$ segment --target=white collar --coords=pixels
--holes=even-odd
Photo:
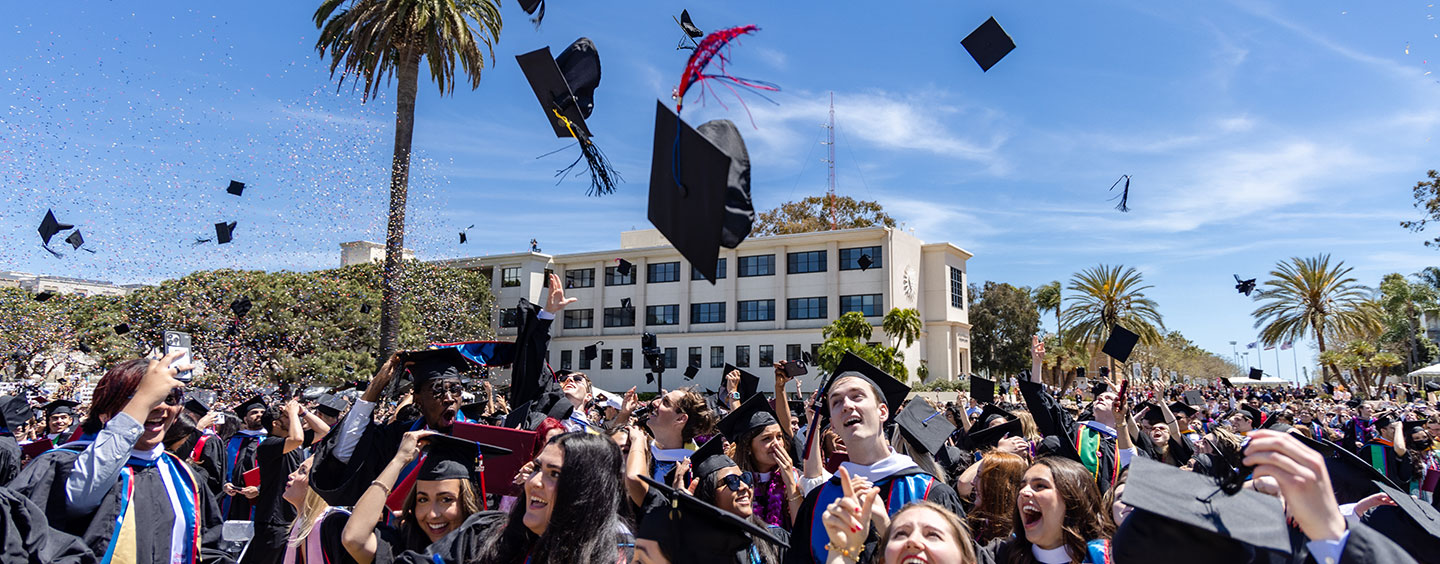
[[[1054,549],[1043,549],[1038,546],[1031,544],[1032,554],[1035,559],[1043,564],[1069,564],[1072,560],[1069,555],[1067,548],[1063,545]]]
[[[153,461],[158,459],[163,454],[164,450],[163,445],[159,445],[149,450],[132,449],[130,455],[131,458],[141,459],[148,461]]]
[[[892,452],[889,456],[871,465],[861,465],[847,461],[842,463],[841,467],[847,469],[851,476],[863,477],[872,483],[906,469],[919,466],[910,457]]]

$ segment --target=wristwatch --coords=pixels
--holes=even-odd
[[[729,395],[730,399],[734,400],[738,400],[740,397],[740,393],[737,391],[733,391],[729,393]]]

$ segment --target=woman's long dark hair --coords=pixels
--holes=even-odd
[[[741,470],[752,472],[761,472],[755,460],[755,454],[752,448],[753,440],[768,429],[770,425],[765,425],[749,430],[741,436],[739,441],[735,441],[735,452],[733,458]],[[780,432],[785,452],[792,455],[796,451],[794,437],[781,427]],[[801,462],[795,466],[803,466],[803,461],[795,461],[791,462]]]
[[[556,436],[550,443],[559,447],[564,455],[549,523],[543,535],[537,536],[526,527],[523,520],[528,505],[527,494],[523,491],[508,516],[506,524],[497,532],[493,542],[488,542],[479,561],[506,563],[527,561],[531,564],[566,564],[580,562],[613,562],[617,559],[623,522],[621,515],[624,489],[620,449],[608,437],[581,432],[573,432]]]
[[[1054,486],[1064,503],[1065,515],[1062,527],[1062,543],[1073,562],[1081,562],[1087,555],[1087,545],[1090,540],[1109,539],[1113,532],[1101,515],[1101,497],[1093,475],[1079,462],[1056,456],[1046,456],[1037,460],[1030,466],[1043,465],[1050,469]],[[1008,561],[1012,564],[1027,564],[1035,561],[1031,548],[1032,544],[1025,535],[1022,518],[1017,505],[1013,507],[1014,537],[1009,548]]]
[[[700,478],[695,495],[697,499],[713,505],[717,505],[716,493],[720,485],[718,477],[721,471],[717,470]],[[763,564],[779,564],[781,556],[773,545],[763,540],[751,539]],[[770,526],[751,510],[752,514],[747,520],[764,530]],[[752,503],[757,499],[754,495],[754,490],[752,485]],[[671,558],[672,562],[678,559]]]

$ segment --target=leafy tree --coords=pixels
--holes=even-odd
[[[883,317],[882,324],[883,331],[892,338],[892,347],[901,348],[909,348],[920,336],[923,325],[918,310],[913,308],[893,308]]]
[[[1239,371],[1239,367],[1232,362],[1195,345],[1178,331],[1170,331],[1153,343],[1138,346],[1132,354],[1128,364],[1140,366],[1145,378],[1149,378],[1155,369],[1159,369],[1161,381],[1170,382],[1170,372],[1175,372],[1178,377],[1194,380],[1215,381],[1223,377],[1231,377]]]
[[[1070,304],[1060,317],[1070,327],[1065,334],[1066,340],[1093,350],[1092,361],[1100,356],[1099,349],[1108,338],[1112,327],[1120,325],[1137,334],[1143,344],[1153,344],[1160,340],[1163,323],[1155,302],[1144,295],[1144,291],[1152,286],[1144,285],[1142,274],[1132,267],[1101,265],[1075,274],[1067,288],[1073,292],[1068,300]],[[1107,359],[1112,373],[1116,370],[1114,359]]]
[[[1014,374],[1030,367],[1030,354],[1031,338],[1038,333],[1040,314],[1028,288],[1016,287],[1009,284],[986,281],[982,289],[970,284],[970,293],[973,297],[969,318],[971,325],[971,349],[975,367],[990,375]]]
[[[1367,298],[1370,290],[1349,275],[1353,268],[1345,267],[1342,260],[1331,267],[1329,254],[1305,259],[1297,257],[1278,263],[1253,299],[1261,304],[1252,314],[1256,319],[1255,327],[1261,329],[1260,339],[1269,346],[1285,341],[1297,341],[1314,335],[1322,357],[1327,348],[1326,337],[1334,332],[1345,333],[1363,332],[1379,324],[1373,304]],[[1326,362],[1324,381],[1340,377],[1338,366]]]
[[[1429,221],[1440,221],[1440,173],[1432,169],[1427,172],[1428,180],[1420,180],[1412,189],[1415,208],[1423,210],[1425,216],[1417,220],[1400,222],[1401,226],[1413,232],[1423,231]],[[1440,236],[1424,242],[1424,246],[1440,248]]]
[[[1411,281],[1396,272],[1383,277],[1380,289],[1379,303],[1384,315],[1385,330],[1380,341],[1402,355],[1406,373],[1434,358],[1435,344],[1425,337],[1420,324],[1420,316],[1422,312],[1440,309],[1440,292],[1423,282]]]
[[[1345,343],[1336,349],[1329,350],[1320,354],[1320,360],[1324,365],[1342,368],[1350,374],[1350,385],[1357,390],[1362,397],[1369,398],[1371,390],[1377,389],[1391,368],[1400,365],[1403,361],[1399,356],[1391,352],[1380,350],[1372,343],[1362,340],[1353,340]]]
[[[341,82],[347,77],[364,84],[363,96],[367,99],[378,95],[392,75],[397,77],[396,122],[380,320],[380,358],[388,357],[395,349],[400,335],[400,301],[407,194],[419,69],[422,58],[428,62],[430,74],[442,95],[452,93],[457,78],[456,67],[469,78],[471,89],[478,88],[487,52],[493,60],[493,44],[499,40],[502,22],[498,0],[324,0],[312,17],[320,32],[316,47],[322,57],[329,54],[331,75],[341,68]]]
[[[786,202],[771,210],[759,213],[753,232],[758,236],[816,232],[830,230],[832,225],[830,210],[831,198],[827,196],[811,196],[797,202]],[[878,202],[857,200],[848,196],[834,196],[833,201],[835,212],[834,228],[846,229],[876,226],[895,227],[896,221],[886,213]]]
[[[908,370],[904,363],[904,353],[896,347],[867,343],[873,332],[873,327],[861,312],[848,312],[822,329],[823,342],[819,349],[819,356],[816,360],[822,370],[828,373],[833,373],[846,353],[850,352],[869,362],[902,382],[908,380]]]
[[[1060,281],[1053,281],[1033,289],[1033,297],[1038,309],[1042,313],[1053,312],[1057,325],[1057,334],[1063,334],[1064,330],[1061,318],[1063,296]],[[1049,363],[1052,372],[1045,379],[1047,383],[1054,384],[1063,379],[1067,349],[1063,347],[1056,347],[1053,363]],[[1047,356],[1050,356],[1050,344],[1047,339]]]
[[[43,377],[66,368],[68,358],[67,351],[72,349],[75,333],[66,311],[80,298],[73,296],[57,295],[44,302],[35,300],[35,294],[27,290],[13,287],[0,287],[0,351],[5,355],[0,360],[0,368],[15,378]]]

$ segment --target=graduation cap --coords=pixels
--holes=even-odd
[[[210,411],[210,408],[207,402],[197,397],[192,396],[186,399],[183,405],[185,409],[201,417],[208,415]]]
[[[977,403],[984,404],[993,403],[995,395],[995,382],[980,376],[970,375],[970,395]]]
[[[1206,403],[1202,394],[1196,390],[1187,390],[1182,394],[1184,403],[1190,406],[1204,406]],[[1172,406],[1172,412],[1174,409]]]
[[[538,397],[515,408],[505,417],[504,427],[517,428],[524,426],[532,413],[562,421],[569,419],[575,407],[560,391],[550,391],[542,394]]]
[[[1166,423],[1164,414],[1159,404],[1149,401],[1139,403],[1132,408],[1132,412],[1138,413],[1140,411],[1147,408],[1150,410],[1145,413],[1144,419],[1148,424],[1153,425]]]
[[[64,399],[59,399],[45,404],[42,408],[46,415],[47,419],[55,415],[60,414],[75,415],[74,408],[80,405],[78,402]]]
[[[233,234],[239,222],[231,221],[233,222],[221,222],[214,224],[216,234],[215,238],[197,238],[192,246],[198,245],[214,241],[218,244],[227,244],[233,240]]]
[[[459,244],[466,244],[468,240],[467,233],[468,229],[473,228],[475,224],[473,224],[458,233],[459,237]]]
[[[417,391],[426,381],[441,379],[460,379],[462,374],[473,366],[473,362],[453,346],[415,351],[401,353],[403,361]]]
[[[1431,392],[1440,392],[1440,382],[1431,381],[1424,384],[1424,390]]]
[[[229,194],[237,196],[242,196],[245,188],[245,184],[239,181],[231,180],[226,190]]]
[[[1199,413],[1196,409],[1189,404],[1183,401],[1177,401],[1170,404],[1170,409],[1172,413],[1181,414],[1183,413],[1186,417],[1192,417]]]
[[[1222,377],[1219,379],[1224,387],[1228,388],[1232,388],[1234,387],[1231,381],[1228,378]]]
[[[738,391],[742,402],[747,401],[757,394],[760,378],[752,374],[733,365],[727,363],[724,367],[724,374],[728,375],[731,371],[739,371],[739,376]]]
[[[65,242],[71,245],[73,250],[79,250],[85,242],[80,230],[77,229],[70,234],[65,240]]]
[[[594,360],[598,355],[598,343],[581,348],[581,358],[587,361]]]
[[[264,394],[258,394],[237,405],[232,411],[243,420],[250,411],[256,409],[265,409],[267,405]]]
[[[1374,485],[1389,496],[1397,505],[1375,507],[1362,517],[1361,521],[1393,541],[1419,562],[1434,562],[1435,547],[1440,546],[1440,513],[1432,504],[1419,502],[1407,492],[1393,487],[1388,483],[1376,481]]]
[[[416,479],[430,481],[454,479],[469,479],[476,473],[481,455],[496,456],[511,454],[511,450],[451,436],[451,435],[428,435],[423,439],[426,443],[424,459]]]
[[[38,293],[34,296],[34,300],[38,302],[43,302],[47,301],[58,294],[54,292],[49,290],[45,290]]]
[[[1256,286],[1256,279],[1241,280],[1237,275],[1232,275],[1236,281],[1235,287],[1238,292],[1248,297],[1254,290]]]
[[[805,414],[805,405],[803,400],[793,399],[787,402],[790,409],[791,417],[794,419],[798,420],[801,425],[808,424]]]
[[[123,335],[129,332],[130,328],[127,323],[121,323],[113,326],[113,330],[115,334],[119,335]]]
[[[713,120],[693,129],[658,100],[648,206],[648,219],[666,238],[712,285],[716,283],[720,247],[735,248],[750,234],[755,217],[750,194],[750,160],[743,140],[734,124],[727,120]]]
[[[1242,490],[1234,495],[1226,495],[1213,478],[1137,456],[1132,462],[1121,501],[1135,509],[1123,522],[1113,538],[1112,546],[1116,561],[1148,561],[1161,554],[1171,564],[1265,561],[1256,559],[1256,551],[1269,551],[1282,555],[1290,555],[1290,533],[1280,500],[1257,492]]]
[[[80,352],[88,354],[92,352],[92,348],[83,342],[77,343],[77,348]]]
[[[0,417],[3,421],[7,430],[14,432],[35,418],[34,413],[27,399],[23,395],[19,396],[8,396],[0,397]]]
[[[543,19],[545,12],[545,0],[519,0],[519,4],[528,15],[533,15],[532,22],[538,27]]]
[[[1119,324],[1113,326],[1110,334],[1102,348],[1102,352],[1121,363],[1126,362],[1138,341],[1139,336]]]
[[[687,492],[675,489],[642,474],[639,478],[667,499],[668,503],[647,513],[637,528],[635,538],[655,541],[671,562],[683,560],[696,564],[716,564],[733,562],[736,553],[755,542],[764,541],[780,547],[789,548],[789,544],[776,537],[764,528],[725,510],[700,500]]]
[[[1353,452],[1325,439],[1312,439],[1303,435],[1291,434],[1299,441],[1322,455],[1338,503],[1343,504],[1356,502],[1379,491],[1377,483],[1394,487],[1393,483],[1382,473]]]
[[[1023,426],[1018,417],[1008,412],[1004,412],[1007,417],[1004,423],[989,428],[979,421],[973,424],[967,435],[972,448],[979,450],[996,446],[1000,440],[1009,436],[1023,436]],[[985,417],[982,413],[982,422]]]
[[[1257,368],[1251,367],[1248,373],[1248,377],[1253,380],[1259,380],[1263,378],[1263,370]]]
[[[38,229],[44,245],[48,247],[51,238],[60,231],[71,229],[75,226],[70,224],[66,224],[58,222],[55,217],[52,210],[48,210]]]
[[[962,40],[961,44],[980,66],[986,72],[1016,47],[1014,41],[1001,27],[992,16]]]
[[[682,9],[682,13],[676,21],[685,34],[677,46],[677,50],[692,49],[698,47],[697,39],[704,37],[705,33],[694,24],[687,10]],[[685,44],[688,40],[689,45]]]
[[[616,273],[627,278],[633,272],[634,264],[625,259],[617,259]]]
[[[720,470],[730,467],[738,467],[737,463],[724,452],[725,437],[715,436],[707,441],[693,452],[690,457],[695,476],[702,478]]]
[[[594,107],[594,92],[601,79],[601,66],[598,52],[590,39],[581,37],[565,49],[558,57],[552,58],[548,46],[516,57],[557,137],[561,138],[570,137],[577,140],[582,154],[575,162],[556,174],[563,177],[584,159],[590,172],[591,180],[590,195],[602,195],[612,193],[619,176],[601,152],[589,139],[592,135],[586,122]]]
[[[910,443],[918,449],[926,453],[934,454],[943,447],[945,442],[957,428],[937,410],[922,398],[917,397],[909,401],[896,419],[901,432]]]
[[[869,269],[874,263],[869,254],[862,254],[857,260],[857,264],[860,270],[865,271]]]
[[[1108,382],[1102,380],[1096,382],[1092,385],[1091,392],[1093,397],[1098,397],[1108,391],[1109,387]]]
[[[348,407],[348,402],[339,396],[327,393],[320,396],[317,401],[316,411],[334,417],[339,417],[344,410]]]
[[[750,431],[779,423],[777,417],[771,408],[768,400],[765,396],[757,394],[744,401],[733,411],[719,421],[716,427],[722,435],[732,441],[738,442]]]
[[[362,314],[368,314],[371,310],[371,305],[368,303],[362,303],[359,310]]]
[[[824,388],[820,398],[827,398],[831,387],[843,377],[859,377],[865,380],[882,393],[884,400],[891,414],[896,413],[910,391],[910,387],[903,383],[851,352],[847,351]],[[828,416],[828,401],[823,401],[821,405],[824,414]]]
[[[622,298],[620,302],[621,304],[621,308],[628,309],[632,309],[632,302],[631,298]]]
[[[686,380],[691,380],[697,375],[699,371],[698,367],[692,364],[693,365],[688,365],[684,371],[684,376]]]
[[[230,308],[236,317],[243,317],[252,309],[252,302],[248,296],[241,296],[235,300],[230,304]]]
[[[486,408],[486,404],[481,402],[467,404],[463,405],[458,410],[467,418],[476,421],[482,421],[486,418],[484,412]]]

